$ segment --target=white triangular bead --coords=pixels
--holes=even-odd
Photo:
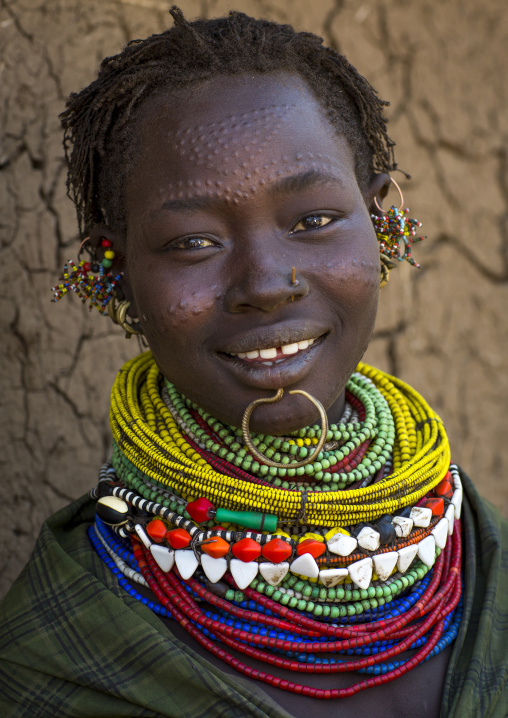
[[[431,532],[435,539],[436,544],[440,549],[444,549],[446,545],[448,534],[448,530],[449,524],[447,518],[443,517],[436,525]]]
[[[289,570],[289,562],[283,562],[276,564],[269,562],[263,562],[259,564],[259,571],[262,577],[272,586],[277,586],[285,577]]]
[[[314,558],[308,553],[304,553],[296,558],[292,563],[290,567],[290,572],[310,578],[317,578],[319,574],[319,568]]]
[[[366,589],[369,587],[372,575],[373,567],[373,562],[371,558],[367,557],[350,565],[348,569],[349,576],[358,587],[362,589]]]
[[[452,497],[451,501],[455,508],[455,519],[459,520],[461,515],[462,493],[462,489],[456,489]]]
[[[410,518],[414,521],[414,526],[419,527],[427,528],[429,526],[432,519],[432,510],[428,508],[424,507],[413,507],[411,511]]]
[[[394,525],[396,534],[399,537],[408,537],[413,527],[413,520],[410,518],[397,516],[393,518],[392,523]]]
[[[193,550],[180,549],[175,551],[175,562],[182,579],[186,580],[190,578],[194,573],[199,564]]]
[[[213,583],[217,582],[223,577],[228,567],[226,558],[214,558],[202,552],[201,559],[201,564],[204,572],[208,579]]]
[[[257,575],[259,565],[256,561],[246,562],[236,559],[231,559],[230,568],[231,573],[237,585],[240,590],[247,588]]]
[[[397,551],[398,556],[397,563],[397,568],[400,573],[405,573],[413,561],[416,556],[418,552],[418,544],[413,544],[402,548]]]
[[[328,540],[327,543],[328,550],[332,553],[342,556],[347,556],[355,550],[357,546],[357,541],[354,537],[339,533],[337,533]]]
[[[452,473],[453,479],[454,489],[460,489],[462,492],[462,484],[459,476],[458,473],[454,473],[453,475]]]
[[[374,529],[370,527],[364,527],[360,532],[357,537],[358,545],[365,550],[370,551],[374,551],[378,549],[380,544],[380,536],[379,532]]]
[[[335,569],[327,569],[319,571],[319,578],[322,584],[329,588],[333,587],[344,581],[344,580],[348,575],[348,570],[345,568],[339,568]]]
[[[139,538],[147,549],[150,549],[151,541],[144,529],[140,524],[135,524],[134,529]]]
[[[434,536],[430,535],[418,543],[418,556],[423,563],[428,567],[432,567],[435,561],[435,548],[436,544]]]
[[[455,512],[455,507],[451,504],[450,504],[447,509],[445,513],[445,518],[447,518],[449,524],[448,531],[448,535],[452,535],[454,530]]]
[[[394,551],[376,555],[373,558],[374,571],[380,580],[386,581],[391,574],[397,563],[399,557],[397,551]]]
[[[169,572],[172,568],[174,564],[175,558],[175,552],[168,548],[154,543],[150,546],[150,550],[154,559],[162,571]]]

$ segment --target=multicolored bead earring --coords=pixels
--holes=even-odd
[[[422,225],[418,220],[408,217],[409,209],[402,209],[404,202],[402,191],[400,187],[394,179],[390,178],[397,189],[400,197],[400,207],[393,206],[387,211],[382,210],[375,197],[374,202],[377,208],[382,214],[381,216],[372,214],[371,217],[379,244],[381,259],[381,276],[380,287],[386,286],[389,278],[389,272],[396,266],[395,262],[408,261],[411,265],[417,267],[421,266],[411,257],[411,245],[422,240],[422,236],[416,237],[416,229]]]
[[[131,303],[125,299],[117,302],[116,287],[123,275],[121,272],[115,275],[109,271],[113,266],[116,254],[111,241],[105,238],[101,238],[101,247],[104,252],[102,260],[98,260],[95,247],[91,244],[88,236],[82,241],[78,253],[78,266],[70,259],[64,267],[62,283],[52,288],[54,295],[52,301],[56,302],[70,291],[75,292],[81,299],[83,303],[89,302],[90,311],[94,306],[103,315],[107,312],[114,323],[122,327],[125,331],[126,339],[134,335],[143,335],[140,324],[127,322],[127,313]],[[89,260],[79,260],[83,250],[89,254]]]
[[[83,303],[89,302],[90,310],[95,307],[103,316],[106,312],[107,307],[114,295],[116,285],[123,276],[121,272],[115,275],[109,271],[113,265],[115,254],[110,240],[103,238],[100,245],[104,250],[104,257],[100,262],[97,258],[95,248],[90,245],[90,238],[86,237],[80,245],[77,266],[71,259],[65,264],[61,283],[51,288],[54,294],[52,301],[57,302],[70,291],[75,292],[81,299]],[[83,251],[88,251],[90,260],[79,259]]]

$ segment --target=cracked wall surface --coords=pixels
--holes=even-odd
[[[312,0],[242,0],[179,0],[187,17],[220,15],[234,8],[316,32],[346,55],[392,105],[389,110],[391,136],[396,140],[399,166],[413,175],[410,182],[399,176],[411,214],[422,220],[427,240],[414,249],[423,269],[399,268],[382,294],[378,323],[366,360],[403,378],[420,390],[446,422],[454,457],[471,475],[481,491],[508,516],[506,409],[508,397],[507,323],[508,291],[508,17],[505,0]],[[2,362],[1,389],[3,519],[0,525],[0,589],[5,591],[26,561],[43,518],[90,488],[109,450],[108,407],[110,386],[117,370],[139,347],[73,300],[51,305],[49,291],[65,261],[76,254],[76,226],[73,208],[65,195],[65,173],[58,120],[66,95],[90,82],[101,58],[116,52],[130,39],[160,31],[169,25],[168,3],[156,0],[0,0],[0,201]]]

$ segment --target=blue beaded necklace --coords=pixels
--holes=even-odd
[[[89,539],[100,558],[116,577],[120,586],[133,598],[142,603],[159,616],[172,619],[171,612],[158,601],[148,599],[135,589],[125,575],[125,567],[130,567],[129,579],[146,586],[131,548],[127,541],[118,538],[100,518],[96,516],[96,524],[88,529]],[[337,619],[337,623],[343,624],[388,619],[402,615],[415,605],[429,585],[432,574],[432,570],[403,598],[395,598],[379,608],[364,612],[361,616],[347,616]],[[223,625],[232,627],[253,636],[259,635],[285,641],[292,641],[307,644],[313,642],[317,639],[308,639],[285,632],[270,630],[248,622],[232,619],[224,610],[216,609],[203,611],[204,615]],[[437,655],[453,642],[457,635],[462,613],[463,600],[462,596],[456,609],[445,617],[441,638],[425,660]],[[324,657],[311,653],[274,650],[275,652],[296,660],[301,663],[320,665],[343,663],[342,659],[331,657]],[[344,651],[344,655],[368,656],[377,654],[381,650],[394,646],[396,642],[386,640]],[[382,675],[404,665],[405,661],[393,661],[359,669],[358,672],[374,675]],[[251,600],[238,601],[232,600],[232,605],[270,615],[270,611]],[[418,649],[427,643],[428,634],[412,643],[408,650]],[[203,627],[203,634],[212,640],[220,640],[212,633]],[[188,592],[195,596],[191,589],[182,582]],[[306,612],[307,617],[312,618],[312,614]],[[321,637],[320,641],[327,641],[326,637]],[[255,645],[247,640],[246,645]],[[123,562],[123,572],[120,567]]]

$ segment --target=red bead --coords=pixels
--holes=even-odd
[[[262,555],[267,559],[273,563],[279,563],[284,561],[291,556],[292,550],[291,546],[286,542],[279,538],[275,538],[265,544],[262,549]]]
[[[187,512],[194,521],[198,523],[202,523],[211,519],[215,512],[215,507],[206,497],[201,497],[194,501],[188,503],[186,508]]]
[[[146,531],[150,538],[155,542],[160,543],[164,539],[167,529],[165,525],[162,520],[158,519],[154,519],[146,525]]]
[[[232,545],[232,551],[234,556],[244,562],[249,562],[258,558],[261,553],[261,547],[257,542],[250,538],[245,538]]]
[[[441,516],[444,512],[444,500],[441,498],[429,498],[431,499],[426,499],[423,505],[427,508],[431,508],[433,516]]]
[[[201,544],[201,550],[205,553],[213,558],[223,558],[229,552],[230,546],[225,540],[219,537],[212,537],[206,541],[206,543]]]
[[[320,542],[315,539],[307,539],[302,542],[298,544],[296,551],[297,555],[299,556],[306,553],[310,553],[315,559],[321,556],[326,550],[326,546],[324,542]]]
[[[87,273],[91,271],[91,263],[89,262],[85,262],[83,266],[83,271],[85,271]]]
[[[186,530],[182,529],[176,529],[167,531],[165,535],[166,539],[173,549],[177,549],[186,548],[190,544],[191,540],[191,536]]]
[[[433,493],[438,497],[445,498],[450,500],[453,495],[453,487],[451,481],[445,478],[434,488]]]
[[[102,247],[110,247],[112,246],[112,242],[109,240],[105,238],[103,238],[101,242]]]

